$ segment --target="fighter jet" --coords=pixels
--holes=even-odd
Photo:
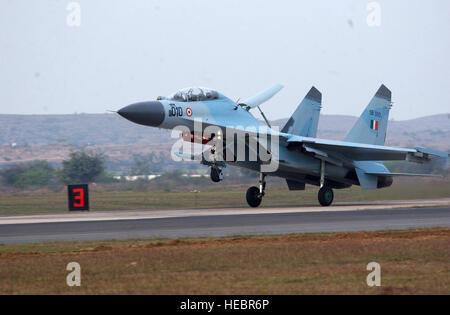
[[[391,173],[382,162],[389,160],[404,160],[420,163],[427,162],[436,157],[449,158],[447,153],[421,147],[411,148],[400,148],[385,146],[389,112],[392,106],[390,90],[384,85],[379,88],[351,130],[343,141],[320,139],[316,137],[322,98],[321,92],[314,87],[310,89],[293,114],[280,131],[271,125],[259,106],[272,97],[282,89],[282,85],[276,84],[248,99],[236,102],[215,90],[199,87],[182,89],[167,97],[158,97],[157,100],[141,102],[129,105],[119,110],[118,114],[135,123],[147,126],[169,129],[179,128],[184,141],[201,144],[206,149],[198,154],[177,152],[177,156],[193,160],[198,159],[201,163],[210,167],[211,181],[218,182],[224,178],[222,170],[227,164],[259,172],[259,185],[250,187],[247,191],[246,198],[249,206],[256,207],[260,205],[266,189],[266,176],[277,176],[285,179],[289,190],[305,190],[305,184],[320,186],[318,193],[318,201],[324,207],[332,204],[334,197],[333,189],[343,189],[357,184],[363,189],[377,189],[391,186],[395,176],[434,176],[427,174]],[[258,120],[250,113],[254,109],[258,109],[265,121]]]

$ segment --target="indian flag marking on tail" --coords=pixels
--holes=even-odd
[[[376,120],[371,120],[370,124],[370,128],[374,130],[378,130],[379,124],[380,123]]]

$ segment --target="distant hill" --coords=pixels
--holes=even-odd
[[[0,115],[0,145],[9,145],[12,143],[19,145],[40,145],[61,144],[84,145],[125,144],[136,143],[149,143],[153,144],[166,143],[168,140],[161,136],[169,134],[168,130],[162,130],[133,124],[116,114],[72,114],[70,115]]]
[[[115,114],[74,114],[70,115],[0,115],[0,145],[10,145],[14,142],[18,145],[50,145],[54,144],[89,145],[130,144],[149,144],[153,145],[166,144],[170,138],[170,131],[137,125],[126,120]],[[446,149],[450,148],[450,114],[442,114],[402,121],[389,121],[387,143],[391,145],[427,145],[437,148]],[[352,116],[336,115],[320,115],[318,137],[334,139],[343,139],[358,118]],[[272,122],[272,124],[282,127],[288,119],[280,119]]]
[[[133,156],[137,154],[144,155],[154,152],[158,154],[162,152],[167,155],[174,140],[170,136],[170,131],[137,125],[130,122],[115,114],[73,114],[71,115],[0,115],[0,165],[42,159],[58,162],[66,158],[70,151],[84,148],[102,151],[109,157],[112,163],[121,163],[132,160]],[[446,151],[450,149],[450,114],[442,114],[402,121],[390,121],[388,129],[387,145],[407,147],[425,146]],[[318,137],[342,140],[355,122],[357,118],[352,116],[336,115],[321,115],[319,123]],[[273,120],[272,125],[282,127],[288,119]]]

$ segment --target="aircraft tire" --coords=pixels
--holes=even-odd
[[[212,181],[215,182],[220,182],[221,180],[220,176],[219,171],[217,168],[211,167],[211,169],[210,176]]]
[[[262,198],[260,195],[260,192],[258,187],[252,186],[247,190],[246,197],[247,202],[250,207],[257,207],[261,204]]]
[[[334,194],[332,188],[325,186],[319,189],[318,196],[319,203],[323,206],[328,206],[332,204],[334,198]]]

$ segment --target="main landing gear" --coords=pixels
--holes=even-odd
[[[325,185],[325,161],[323,160],[321,161],[320,182],[320,188],[318,194],[318,199],[319,203],[323,206],[328,206],[332,203],[334,198],[334,194],[332,188]]]
[[[319,203],[323,206],[328,206],[332,204],[334,198],[334,194],[332,188],[325,183],[325,162],[324,160],[321,161],[320,178],[320,188],[318,194],[318,199]],[[247,191],[246,196],[247,203],[251,207],[257,207],[261,204],[265,191],[266,182],[265,181],[265,174],[260,173],[259,188],[255,186],[250,187]]]
[[[321,187],[318,193],[318,197],[319,203],[323,206],[328,206],[332,203],[334,196],[333,190],[330,187],[324,186],[322,187]]]
[[[255,186],[250,187],[247,191],[246,195],[246,199],[249,206],[254,207],[258,207],[261,203],[263,195],[264,197],[265,191],[264,193],[266,184],[265,179],[266,174],[260,173],[259,188]]]

